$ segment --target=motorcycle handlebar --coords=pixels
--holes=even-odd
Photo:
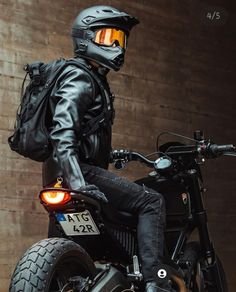
[[[232,152],[236,152],[236,147],[232,144],[220,145],[214,144],[210,144],[209,142],[207,143],[202,143],[188,147],[188,150],[186,150],[186,146],[183,146],[183,148],[178,146],[178,150],[175,151],[173,148],[171,152],[167,151],[166,155],[171,158],[173,156],[186,154],[187,155],[191,155],[195,158],[200,155],[206,158],[215,158],[223,154]],[[139,161],[144,163],[148,166],[153,168],[155,161],[150,160],[140,153],[122,149],[120,150],[113,150],[110,157],[110,162],[118,162],[117,167],[118,169],[123,168],[124,164],[130,161]]]
[[[119,161],[123,161],[123,163],[125,163],[131,161],[138,161],[138,160],[145,163],[146,165],[151,167],[154,165],[154,161],[148,159],[143,155],[140,153],[127,150],[119,149],[121,150],[113,150],[110,157],[110,162]]]

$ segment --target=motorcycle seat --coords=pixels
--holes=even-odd
[[[104,205],[102,206],[102,210],[104,217],[104,219],[108,221],[110,223],[112,223],[116,225],[126,226],[134,228],[136,228],[138,221],[138,217],[130,213],[123,211],[117,210],[110,206]]]

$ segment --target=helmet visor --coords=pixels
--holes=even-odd
[[[101,45],[109,46],[113,46],[114,44],[126,49],[127,37],[124,31],[114,28],[103,28],[101,29],[96,31],[95,34],[94,42]]]

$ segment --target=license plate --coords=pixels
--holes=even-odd
[[[85,211],[77,213],[66,214],[62,213],[57,213],[56,216],[57,220],[60,224],[64,231],[66,235],[70,236],[87,235],[95,235],[100,234],[99,230],[96,225],[89,211],[85,209]]]

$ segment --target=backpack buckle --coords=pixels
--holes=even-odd
[[[30,77],[32,80],[34,85],[39,85],[40,83],[40,66],[44,63],[38,62],[31,64],[27,64],[25,68],[25,70],[29,73]]]

